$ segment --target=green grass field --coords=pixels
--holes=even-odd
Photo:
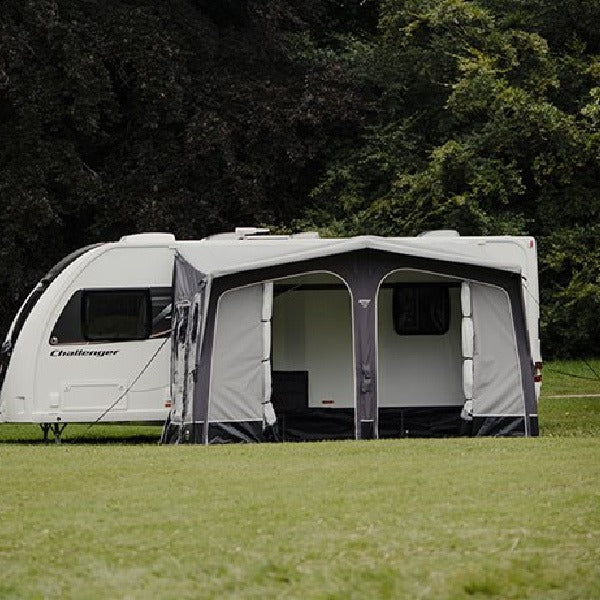
[[[195,447],[158,447],[156,428],[70,427],[65,432],[65,440],[79,438],[77,443],[42,445],[40,432],[31,426],[0,425],[0,498],[0,598],[423,598],[446,599],[483,598],[600,599],[600,398],[541,399],[540,404],[540,439],[460,439]],[[561,393],[600,393],[600,383],[555,372],[584,373],[582,363],[547,364],[543,397]],[[600,371],[600,360],[591,364]]]
[[[572,394],[583,395],[587,394],[596,395],[600,395],[600,359],[592,359],[585,361],[554,361],[549,363],[544,366],[543,380],[543,396],[556,395],[568,395]]]

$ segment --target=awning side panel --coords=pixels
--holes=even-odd
[[[471,290],[474,337],[473,366],[473,416],[524,416],[524,399],[513,317],[507,293],[502,289],[490,285],[472,284]]]
[[[212,360],[213,370],[211,380],[209,400],[209,422],[248,421],[263,421],[262,406],[264,394],[263,351],[263,284],[256,284],[246,287],[232,290],[223,294],[218,306]]]
[[[204,287],[204,283],[206,279],[206,275],[197,269],[187,261],[178,253],[175,253],[175,259],[173,281],[173,286],[174,300],[175,304],[186,302],[191,303],[197,292]]]
[[[182,425],[191,416],[194,393],[193,385],[188,385],[194,380],[193,363],[196,353],[196,347],[191,347],[190,339],[193,338],[193,343],[200,345],[202,336],[197,335],[201,330],[202,310],[204,302],[204,292],[206,284],[206,275],[199,271],[176,252],[174,261],[173,282],[173,294],[171,331],[171,362],[170,387],[172,406],[169,417],[165,425],[162,441],[179,441]],[[198,304],[196,319],[190,318],[194,314],[191,310],[194,304]],[[191,335],[191,327],[196,327],[196,334]]]

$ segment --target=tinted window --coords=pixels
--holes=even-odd
[[[150,290],[151,300],[152,320],[151,337],[155,338],[169,336],[171,328],[171,318],[172,288],[154,288]]]
[[[448,287],[440,285],[402,285],[394,285],[393,292],[393,317],[395,332],[400,335],[441,335],[446,333],[449,328],[450,304]]]
[[[84,291],[82,300],[83,308],[83,331],[85,339],[93,341],[140,340],[148,337],[150,332],[150,296],[148,290],[101,290],[96,291]]]
[[[169,337],[171,325],[171,301],[172,289],[167,288],[157,288],[130,290],[79,290],[75,292],[66,305],[55,324],[50,337],[50,344],[62,344],[83,343],[92,339],[84,336],[83,330],[84,308],[82,300],[84,294],[104,294],[105,300],[107,295],[125,293],[150,294],[150,307],[152,320],[149,326],[150,330],[150,338]],[[103,338],[93,341],[109,341],[127,339],[143,339],[126,337],[126,338]]]
[[[50,341],[51,344],[59,344],[80,343],[85,341],[83,336],[81,314],[81,302],[82,290],[75,292],[63,310],[55,325],[51,334]]]

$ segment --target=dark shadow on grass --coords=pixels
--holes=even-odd
[[[122,445],[159,444],[162,428],[154,425],[106,425],[102,424],[89,426],[89,424],[68,424],[62,434],[61,445]],[[47,441],[44,441],[41,428],[33,424],[1,424],[0,429],[0,445],[56,445],[53,433],[49,430]]]
[[[90,436],[67,438],[62,439],[60,445],[129,445],[150,444],[155,445],[159,443],[160,437],[155,435],[140,435],[117,437],[100,437]],[[45,446],[57,445],[52,437],[45,442],[41,437],[39,439],[29,438],[0,439],[0,445],[40,445]]]

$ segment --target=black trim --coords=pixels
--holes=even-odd
[[[526,435],[525,424],[525,417],[473,417],[472,434],[473,437],[488,436],[514,436],[518,437]]]
[[[279,414],[275,426],[263,432],[262,421],[216,422],[209,423],[208,438],[209,444],[263,442],[267,441],[286,442],[300,442],[354,439],[353,430],[354,418],[353,409],[325,409],[316,408],[300,411],[289,411]],[[520,437],[525,436],[524,417],[476,417],[471,421],[463,421],[460,417],[461,407],[449,406],[428,407],[379,408],[379,439],[406,438],[437,438],[469,435],[474,437],[489,436],[505,436]],[[179,440],[179,426],[171,424],[163,438],[165,443],[202,443],[203,423],[189,423],[184,425],[182,435]],[[364,420],[361,424],[361,439],[374,439],[374,422]],[[537,417],[531,417],[530,429],[533,435],[537,435]]]
[[[208,434],[209,444],[230,443],[243,442],[243,443],[264,441],[262,421],[242,421],[238,422],[217,422],[209,423]]]
[[[370,440],[375,438],[375,429],[373,421],[360,421],[360,439],[366,439]]]
[[[275,438],[284,442],[294,442],[354,439],[354,408],[307,408],[303,410],[288,410],[276,412],[277,416],[277,421],[274,427]]]
[[[262,427],[262,421],[242,421],[238,422],[213,422],[209,423],[208,432],[208,438],[209,444],[235,443],[246,442],[259,442],[266,441]],[[171,424],[167,433],[163,437],[163,441],[167,443],[180,443],[203,444],[204,422],[194,422],[183,424],[180,438],[179,436],[180,424]]]
[[[379,438],[438,437],[456,436],[461,434],[461,415],[462,406],[438,406],[434,407],[379,407]]]
[[[50,285],[69,265],[89,251],[104,244],[102,242],[84,247],[73,252],[61,260],[48,271],[28,296],[19,312],[15,325],[11,333],[10,346],[13,348],[24,324],[31,311],[39,299]]]
[[[538,417],[536,416],[530,416],[529,419],[530,428],[529,435],[533,437],[538,437],[539,435],[539,426]]]
[[[262,442],[301,442],[335,440],[354,440],[354,409],[327,409],[315,408],[297,411],[278,412],[275,426],[264,429],[262,421],[216,422],[208,423],[208,444]],[[171,423],[162,437],[164,443],[186,443],[203,444],[204,422],[194,422],[181,425]]]

